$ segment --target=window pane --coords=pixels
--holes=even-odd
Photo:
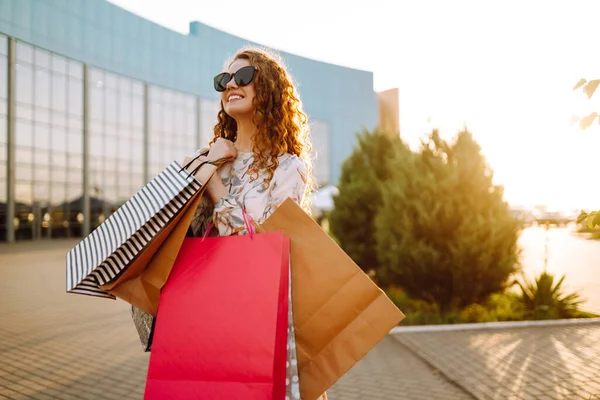
[[[137,141],[132,143],[132,148],[131,159],[135,164],[140,165],[143,163],[143,144]]]
[[[67,176],[68,182],[77,182],[82,181],[82,171],[78,170],[68,169],[67,172]]]
[[[108,122],[117,123],[117,112],[119,105],[119,101],[117,93],[111,89],[107,89],[105,92],[105,117]]]
[[[161,130],[161,105],[154,102],[150,104],[149,117],[150,129],[153,133],[150,135],[151,139],[158,140],[158,135],[155,134],[156,132]]]
[[[32,165],[30,164],[21,164],[17,163],[15,169],[17,182],[30,182],[32,179]]]
[[[29,164],[33,162],[33,153],[31,149],[27,148],[17,147],[15,150],[15,155],[17,164],[18,163]]]
[[[65,185],[64,184],[60,184],[56,185],[57,184],[53,185],[50,199],[51,205],[52,203],[55,207],[61,204],[67,200],[65,195],[66,191]]]
[[[83,167],[83,158],[82,154],[69,154],[68,157],[68,168],[73,169],[77,169],[81,170]]]
[[[29,104],[33,104],[33,71],[32,67],[26,64],[19,64],[16,73],[16,78],[17,94],[16,98],[18,102]]]
[[[105,71],[105,79],[104,83],[107,88],[109,88],[114,91],[119,88],[118,87],[118,83],[117,76],[111,73]]]
[[[33,194],[32,187],[31,183],[27,182],[17,182],[15,186],[16,193],[16,202],[23,203],[30,206],[33,202]]]
[[[117,125],[113,123],[110,123],[106,122],[104,128],[104,133],[108,136],[118,137],[118,134]]]
[[[17,118],[27,120],[33,120],[33,106],[29,105],[17,104],[16,107],[16,114]]]
[[[103,141],[101,136],[100,135],[92,134],[94,135],[90,135],[89,152],[91,156],[101,156],[104,154],[103,149]]]
[[[0,115],[0,145],[6,143],[7,141],[7,137],[6,133],[7,125],[6,127],[7,121],[6,116]],[[0,160],[4,160],[6,156],[7,155],[3,154],[0,150]]]
[[[132,126],[132,97],[129,95],[120,94],[119,111],[119,123],[126,126]]]
[[[67,138],[67,151],[71,154],[83,154],[82,147],[83,147],[83,143],[82,136],[76,131],[70,131]]]
[[[76,130],[83,134],[83,118],[82,114],[77,116],[69,116],[68,121],[68,127],[72,129]]]
[[[46,149],[50,148],[50,126],[46,124],[40,123],[36,123],[34,127],[35,131],[34,132],[34,136],[33,145],[37,148]]]
[[[46,69],[50,69],[50,53],[44,50],[39,48],[35,48],[35,62],[36,66],[42,67]]]
[[[67,61],[65,58],[55,54],[52,54],[52,69],[57,72],[61,74],[66,75],[67,73]]]
[[[76,115],[83,115],[83,87],[82,82],[76,79],[70,78],[68,84],[69,88],[68,89],[69,97],[68,101],[69,105],[69,113]]]
[[[91,182],[90,180],[91,187],[93,192],[99,192],[100,195],[102,191],[102,188],[104,185],[103,171],[99,170],[92,170],[91,173]]]
[[[8,46],[7,37],[3,35],[0,35],[0,54],[6,55],[8,51]]]
[[[50,190],[49,185],[50,183],[48,179],[49,174],[47,169],[37,169],[35,170],[36,174],[35,178],[36,182],[34,186],[34,196],[35,200],[42,202],[48,202],[50,195]],[[41,174],[39,177],[37,174],[39,171]]]
[[[66,92],[67,87],[66,82],[66,77],[60,74],[55,73],[52,77],[52,108],[57,111],[62,112],[67,112],[66,97],[67,99]]]
[[[133,80],[127,77],[125,77],[121,76],[119,80],[119,89],[122,94],[126,94],[128,95],[132,94],[133,90]]]
[[[50,104],[50,75],[48,71],[40,68],[36,68],[35,87],[35,104],[45,108],[49,108]]]
[[[64,152],[67,146],[66,139],[67,141],[66,133],[66,129],[59,127],[53,127],[51,144],[50,148],[55,151]]]
[[[5,56],[0,55],[0,98],[7,98],[7,59]],[[2,37],[1,39],[0,37],[0,43],[1,41]]]
[[[89,131],[93,134],[102,135],[104,131],[104,128],[103,123],[98,121],[93,120],[89,122]]]
[[[67,183],[67,169],[63,167],[54,167],[56,168],[52,168],[52,182],[57,183]]]
[[[15,129],[16,143],[17,147],[27,147],[32,146],[33,142],[33,138],[32,125],[31,121],[22,120],[17,118]]]
[[[125,160],[129,161],[131,158],[131,142],[127,139],[123,138],[119,141],[118,154],[118,158],[121,160]]]
[[[53,152],[52,153],[52,157],[53,165],[56,167],[61,167],[66,168],[67,166],[67,157],[65,152],[63,151],[55,151]]]
[[[64,127],[68,126],[67,125],[67,119],[63,113],[57,112],[53,112],[52,115],[52,121],[51,121],[53,126]]]
[[[0,144],[0,161],[4,162],[0,165],[0,181],[6,179],[7,172],[6,171],[6,158],[7,146],[4,144]]]
[[[140,81],[134,80],[133,83],[133,94],[137,95],[138,96],[143,96],[144,94],[144,83]]]
[[[68,60],[68,72],[71,77],[76,78],[76,79],[81,81],[83,78],[83,66],[81,63],[70,60]]]
[[[90,93],[90,105],[89,103],[90,110],[89,110],[91,118],[99,120],[104,120],[104,92],[102,88],[92,87]]]
[[[38,122],[42,122],[48,124],[52,123],[51,122],[51,113],[48,109],[37,107],[34,110],[35,114],[34,115],[36,121]]]
[[[34,151],[34,155],[35,165],[47,169],[51,164],[51,155],[49,150],[36,148]]]
[[[16,46],[17,60],[23,61],[27,62],[31,64],[33,63],[33,47],[25,43],[21,42],[17,42]]]
[[[77,199],[78,198],[82,196],[82,188],[81,184],[75,185],[70,184],[67,188],[66,199],[71,200]]]
[[[136,127],[143,128],[144,124],[144,109],[143,98],[135,97],[131,100],[133,101],[132,106],[132,125]]]
[[[113,157],[117,154],[117,148],[118,146],[116,137],[107,135],[105,138],[105,155],[112,158]]]

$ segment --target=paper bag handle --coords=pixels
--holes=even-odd
[[[230,160],[230,158],[220,158],[214,161],[206,160],[202,162],[192,171],[188,171],[188,178],[195,174],[206,164],[208,164],[219,167],[226,162]],[[199,154],[188,162],[186,165],[181,168],[179,172],[181,172],[185,169],[186,170],[197,160],[201,157],[208,155],[208,151],[204,151]]]
[[[253,223],[252,217],[247,213],[245,209],[242,209],[242,214],[246,228],[249,234],[251,239],[253,238],[254,234],[256,234],[256,230]],[[203,235],[202,240],[203,242],[208,236],[208,235],[214,226],[213,221],[211,220],[208,225]]]

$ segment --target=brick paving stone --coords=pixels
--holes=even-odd
[[[128,378],[130,389],[137,385],[143,387],[147,369],[148,355],[142,351],[134,326],[129,317],[127,304],[121,301],[115,301],[65,293],[64,255],[76,241],[62,241],[58,243],[40,242],[34,244],[10,246],[0,246],[0,349],[2,360],[0,367],[0,384],[5,388],[0,393],[8,398],[77,400],[120,399],[125,391],[109,391],[114,387],[123,387],[122,381]]]
[[[386,337],[353,368],[328,391],[328,397],[332,400],[342,400],[354,398],[349,395],[359,387],[360,393],[359,399],[435,399],[470,399],[474,398],[456,386],[413,354],[405,347],[396,342],[392,337]]]
[[[593,382],[600,377],[600,323],[571,325],[458,331],[430,332],[406,332],[394,334],[393,338],[405,345],[462,387],[479,399],[503,399],[513,397],[519,399],[534,398],[555,399],[600,398],[600,385],[596,386]]]

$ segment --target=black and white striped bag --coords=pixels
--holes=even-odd
[[[202,186],[200,182],[178,162],[174,161],[140,190],[67,254],[66,268],[67,292],[115,299],[114,296],[102,290],[100,286],[110,282],[119,277],[170,222],[172,222],[185,205]]]

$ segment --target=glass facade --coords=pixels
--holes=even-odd
[[[24,43],[16,42],[16,108],[15,131],[15,216],[15,236],[17,240],[31,238],[80,236],[82,219],[83,141],[83,65]]]
[[[198,146],[198,138],[196,122],[197,108],[196,96],[157,87],[149,87],[149,94],[149,168],[150,178],[154,177],[168,165],[175,160],[182,162],[186,156],[193,154]]]
[[[8,90],[7,86],[8,80],[8,59],[7,55],[8,45],[8,40],[6,36],[0,34],[0,241],[6,240],[6,224],[7,190],[7,100]]]
[[[90,218],[90,228],[94,229],[144,185],[146,176],[150,180],[174,160],[181,161],[197,149],[206,147],[213,135],[220,102],[152,85],[75,61],[17,40],[15,64],[11,66],[8,57],[9,38],[0,34],[0,242],[7,239],[8,184],[7,179],[7,145],[8,71],[15,71],[15,127],[14,238],[19,240],[83,236],[84,218]],[[327,123],[312,122],[313,140],[316,152],[315,169],[319,183],[329,178],[329,144]],[[89,179],[90,216],[84,215],[84,174]],[[88,133],[88,171],[84,169],[84,136]],[[88,101],[86,114],[84,115],[84,101]],[[84,77],[86,67],[88,72],[86,81]],[[87,132],[84,122],[87,114]]]
[[[214,131],[213,129],[217,122],[217,116],[220,109],[220,101],[209,100],[205,99],[201,99],[200,104],[200,148],[206,148],[214,136]]]
[[[98,225],[109,215],[143,186],[144,120],[144,83],[95,68],[90,68],[88,85],[89,103],[89,149],[91,225],[92,229]]]

